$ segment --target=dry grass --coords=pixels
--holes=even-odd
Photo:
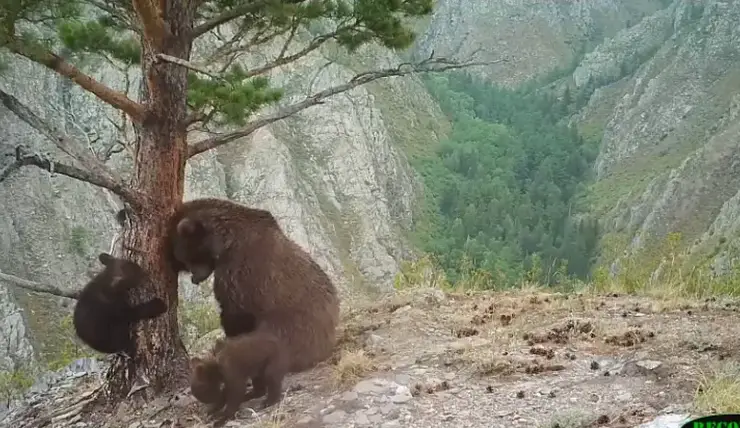
[[[570,410],[554,415],[552,419],[547,423],[540,425],[540,428],[586,428],[592,425],[594,417],[578,410]]]
[[[367,373],[376,369],[372,358],[367,355],[363,349],[357,350],[342,350],[341,357],[334,368],[333,377],[335,386],[339,387],[354,383],[363,377]]]
[[[694,401],[694,406],[698,412],[705,414],[740,413],[740,364],[734,362],[725,364],[711,371],[711,373],[703,373],[699,380],[699,384]]]

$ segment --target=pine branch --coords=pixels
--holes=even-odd
[[[37,282],[28,280],[12,275],[0,272],[0,281],[6,281],[18,287],[26,289],[33,292],[47,294],[76,300],[80,297],[78,292],[70,292],[62,290],[60,288],[46,284],[42,284]]]
[[[179,58],[170,55],[159,53],[154,57],[159,61],[163,61],[178,65],[188,69],[208,76],[214,79],[220,79],[220,77],[213,73],[212,73],[205,69],[205,67],[194,64],[192,62]]]
[[[191,33],[191,39],[193,40],[214,29],[233,20],[254,12],[260,11],[270,0],[250,0],[217,16],[207,20],[200,25],[194,27]],[[295,4],[304,2],[306,0],[283,0],[283,3],[288,3]]]
[[[261,67],[247,71],[247,78],[263,74],[273,69],[300,59],[319,48],[326,42],[336,37],[341,29],[336,31],[316,37],[303,49],[289,56],[284,56],[285,53],[292,37],[286,43],[277,58],[273,61]]]
[[[353,77],[349,82],[328,88],[312,95],[301,101],[279,108],[276,112],[251,121],[240,130],[204,139],[190,145],[188,152],[188,158],[251,134],[260,128],[293,115],[305,109],[322,103],[322,101],[334,95],[345,92],[370,82],[384,78],[426,72],[439,72],[481,65],[490,65],[508,61],[507,59],[487,62],[473,62],[459,63],[443,58],[431,58],[417,63],[404,63],[395,68],[385,69],[361,73]]]
[[[286,56],[284,55],[295,35],[292,31],[276,60],[257,68],[249,70],[245,73],[245,78],[251,78],[265,73],[273,69],[293,62],[307,55],[317,49],[327,41],[333,39],[338,34],[339,30],[316,37],[303,49],[292,55]],[[157,60],[171,63],[208,76],[214,79],[221,79],[215,72],[208,71],[204,66],[193,63],[187,60],[160,53],[155,56]]]
[[[129,188],[121,178],[80,145],[74,142],[41,119],[31,110],[12,95],[0,90],[0,102],[18,117],[47,138],[65,153],[82,164],[86,169],[60,163],[22,147],[16,148],[16,161],[0,173],[0,181],[4,180],[15,170],[25,166],[33,165],[51,172],[56,172],[109,190],[118,195],[132,206],[141,207],[143,201],[141,195]]]
[[[169,33],[167,24],[162,17],[162,12],[154,2],[153,0],[132,0],[133,6],[138,16],[142,26],[144,37],[158,50],[163,48],[165,38]]]
[[[15,42],[7,46],[12,52],[25,57],[48,68],[57,73],[68,78],[87,91],[92,93],[102,100],[115,108],[126,112],[135,122],[142,122],[146,114],[146,110],[144,106],[130,99],[123,93],[112,89],[84,73],[68,62],[63,58],[49,51],[45,50],[27,49],[21,43]]]
[[[257,0],[255,1],[246,3],[227,11],[220,15],[205,21],[204,23],[193,28],[191,35],[191,41],[218,27],[240,17],[259,10],[267,3],[263,0]]]

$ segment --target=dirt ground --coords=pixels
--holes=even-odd
[[[642,297],[611,295],[570,295],[535,292],[449,294],[436,290],[416,290],[349,311],[344,317],[336,357],[311,371],[287,377],[285,398],[279,406],[254,413],[246,402],[229,426],[314,427],[487,427],[496,426],[589,427],[633,427],[654,419],[659,413],[698,413],[698,401],[706,407],[739,397],[709,389],[714,372],[738,361],[738,302],[657,300]],[[70,389],[31,407],[8,426],[61,426],[150,427],[210,427],[204,406],[193,400],[188,391],[136,405],[123,404],[113,415],[84,415],[75,406],[99,381],[83,379]]]

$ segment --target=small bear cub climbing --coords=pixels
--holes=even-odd
[[[77,336],[94,350],[104,353],[125,353],[133,357],[136,350],[130,334],[131,325],[141,320],[155,318],[167,311],[167,306],[161,298],[155,298],[144,303],[136,305],[128,304],[127,293],[131,289],[145,285],[149,279],[147,273],[135,262],[115,257],[107,253],[100,253],[98,258],[104,269],[88,282],[81,291],[73,313],[73,323]]]

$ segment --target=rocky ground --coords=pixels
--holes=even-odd
[[[611,295],[563,295],[538,292],[446,294],[438,290],[418,290],[350,311],[345,317],[337,357],[310,372],[287,377],[285,400],[277,407],[256,413],[245,403],[230,427],[472,427],[523,426],[562,427],[677,427],[690,415],[697,415],[697,390],[706,407],[738,398],[707,383],[718,370],[738,361],[737,313],[740,302],[715,300],[694,302]],[[186,390],[172,397],[164,397],[137,408],[124,404],[112,415],[82,414],[81,407],[100,382],[95,369],[87,366],[53,381],[46,390],[30,393],[23,402],[0,415],[0,425],[15,428],[48,426],[148,428],[210,426],[203,407]]]

